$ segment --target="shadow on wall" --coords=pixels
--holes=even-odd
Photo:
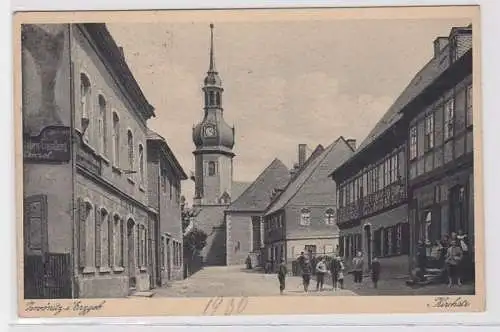
[[[210,242],[211,244],[206,253],[206,257],[204,257],[204,266],[226,266],[226,232],[225,225],[222,225],[213,229],[213,233],[211,235],[212,238]]]

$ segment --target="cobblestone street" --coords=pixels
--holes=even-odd
[[[255,271],[247,271],[241,266],[230,266],[228,267],[207,267],[187,279],[174,282],[167,287],[154,289],[155,297],[202,297],[225,296],[229,297],[244,296],[279,296],[279,285],[276,274],[265,274]],[[311,279],[311,291],[307,294],[303,292],[301,278],[291,276],[286,279],[285,295],[294,296],[348,296],[359,295],[363,296],[378,295],[392,296],[403,295],[468,295],[474,293],[474,284],[466,284],[461,287],[449,288],[445,285],[430,285],[415,288],[409,287],[405,284],[405,279],[392,279],[379,281],[378,289],[374,289],[370,279],[365,277],[361,285],[354,285],[351,275],[347,275],[345,281],[345,290],[332,291],[330,277],[326,278],[323,292],[315,292],[315,279]]]
[[[230,266],[228,267],[207,267],[187,279],[174,282],[169,287],[155,289],[155,297],[186,297],[241,296],[279,296],[279,285],[276,274],[265,274],[258,272],[251,272],[246,270],[240,266]],[[305,294],[302,289],[301,278],[297,277],[288,277],[286,281],[286,289],[284,295],[301,296],[347,296],[356,294],[349,290],[333,291],[331,286],[325,285],[324,292],[315,292],[315,282],[311,281],[311,292]]]

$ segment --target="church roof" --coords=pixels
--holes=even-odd
[[[266,215],[271,214],[285,207],[290,201],[300,190],[322,164],[325,159],[329,156],[331,152],[335,152],[336,148],[341,144],[346,144],[352,153],[354,151],[342,136],[326,148],[319,155],[312,159],[310,158],[315,156],[311,154],[311,156],[306,164],[295,177],[290,182],[282,193],[273,203],[266,212]],[[346,156],[342,155],[339,158],[339,163],[343,162]]]
[[[228,211],[243,211],[247,212],[252,211],[264,211],[272,201],[270,200],[273,190],[285,187],[290,178],[290,173],[287,167],[278,159],[274,159],[260,174],[253,183],[251,183],[241,195],[229,206]]]
[[[249,182],[234,181],[232,182],[231,193],[231,200],[233,201],[237,200],[240,196],[248,187],[251,183]]]

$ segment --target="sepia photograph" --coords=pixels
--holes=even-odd
[[[479,6],[433,7],[199,10],[123,12],[17,13],[14,18],[15,109],[17,147],[19,312],[22,317],[89,315],[210,315],[375,312],[484,311],[484,259],[481,162]]]

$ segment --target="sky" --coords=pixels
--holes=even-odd
[[[215,64],[224,86],[222,101],[226,123],[235,126],[234,180],[252,182],[274,158],[278,158],[290,168],[297,160],[297,145],[305,142],[311,150],[319,144],[327,146],[340,136],[356,139],[358,146],[371,129],[387,110],[413,77],[433,57],[433,42],[436,37],[449,35],[451,27],[469,25],[471,19],[380,19],[269,21],[257,22],[210,20],[209,12],[204,20],[163,23],[113,23],[107,25],[118,45],[123,47],[126,60],[146,97],[156,110],[156,116],[147,124],[164,137],[187,174],[194,170],[192,129],[203,117],[202,83],[209,65],[210,23],[214,23]],[[193,201],[194,183],[188,179],[182,183],[182,191],[189,203]]]

